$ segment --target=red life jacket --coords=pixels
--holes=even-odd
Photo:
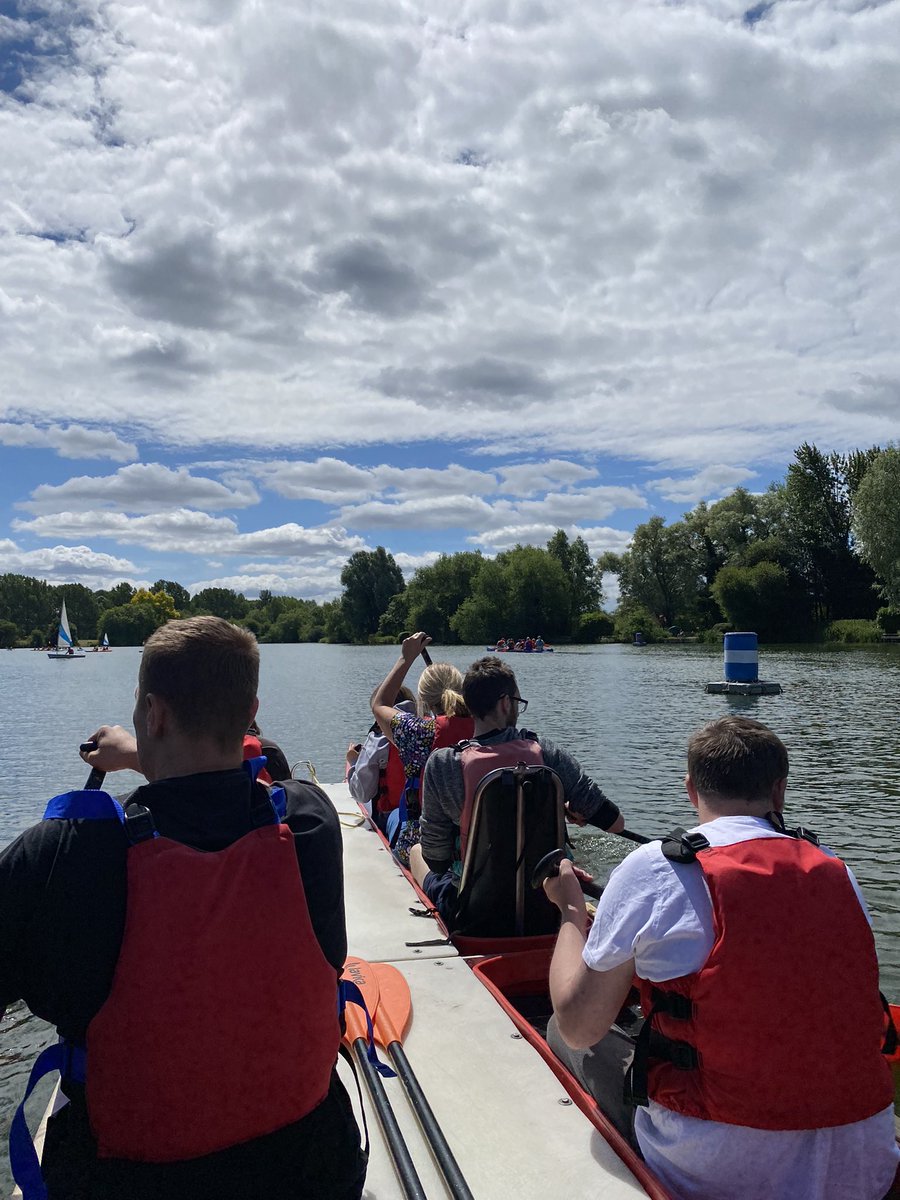
[[[257,736],[248,733],[244,735],[243,744],[243,758],[245,762],[255,758],[264,757],[261,741]],[[268,771],[263,767],[257,772],[256,777],[261,783],[268,784],[272,784],[273,780]]]
[[[451,717],[441,715],[434,717],[435,725],[434,737],[429,755],[438,749],[453,746],[472,737],[474,730],[474,720],[469,716],[457,716]],[[417,770],[409,767],[406,772],[406,781],[402,791],[399,806],[400,814],[398,832],[402,829],[408,818],[418,820],[421,809],[421,789],[424,767]]]
[[[468,835],[476,791],[481,781],[489,772],[506,767],[513,767],[520,763],[527,765],[543,765],[543,757],[537,738],[529,734],[520,738],[483,744],[473,741],[463,746],[461,753],[464,787],[464,802],[460,820],[460,834],[459,857],[461,862],[465,862]]]
[[[291,829],[272,822],[254,829],[219,853],[205,853],[155,834],[130,846],[127,857],[128,889],[126,927],[110,995],[88,1028],[86,1098],[99,1155],[151,1163],[196,1158],[273,1132],[306,1116],[326,1098],[340,1041],[336,972],[322,952],[311,923]]]
[[[891,1073],[881,1053],[883,1013],[878,990],[878,969],[873,936],[844,864],[801,838],[767,837],[698,851],[696,859],[704,874],[712,900],[715,942],[705,965],[693,974],[659,984],[641,980],[641,1000],[646,1013],[659,1006],[652,1018],[653,1029],[668,1038],[682,1067],[657,1057],[651,1040],[648,1092],[652,1099],[669,1109],[691,1117],[767,1130],[819,1129],[854,1123],[878,1113],[892,1103]],[[697,1054],[690,1068],[691,1047]]]
[[[376,799],[377,811],[383,813],[387,813],[397,808],[406,785],[406,773],[397,748],[393,743],[389,743],[388,757],[386,766],[379,771],[378,788]]]
[[[457,716],[451,717],[440,715],[435,718],[435,736],[431,751],[455,745],[472,737],[474,732],[474,720],[469,716]]]

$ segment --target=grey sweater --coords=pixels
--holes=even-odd
[[[426,762],[423,779],[421,828],[421,847],[424,858],[432,869],[439,871],[448,869],[457,853],[456,844],[465,795],[461,756],[452,746],[434,751]],[[558,774],[563,785],[566,804],[593,824],[605,830],[620,816],[618,807],[607,798],[599,786],[585,773],[574,757],[548,740],[539,737],[538,741],[545,764]],[[507,728],[475,739],[484,746],[533,735],[517,728]]]

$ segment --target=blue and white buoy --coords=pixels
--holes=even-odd
[[[782,690],[780,684],[758,680],[758,640],[756,632],[733,632],[724,634],[724,681],[706,684],[706,691],[710,693],[741,694],[745,695],[778,694]]]

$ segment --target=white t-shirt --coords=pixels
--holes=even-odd
[[[651,1101],[649,1107],[636,1110],[635,1131],[647,1162],[674,1196],[688,1200],[882,1200],[893,1180],[898,1160],[892,1106],[868,1119],[850,1125],[809,1131],[769,1131],[708,1121],[678,1114]],[[672,863],[663,856],[659,841],[638,848],[614,870],[605,889],[582,957],[589,968],[605,972],[634,957],[636,975],[655,982],[673,979],[701,969],[714,945],[712,904],[704,877],[696,866]],[[782,836],[765,820],[748,816],[723,817],[696,827],[715,847],[757,838]],[[850,879],[867,917],[866,906],[851,871]],[[792,1017],[789,1026],[802,1030],[802,1018]]]

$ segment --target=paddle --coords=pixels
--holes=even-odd
[[[554,849],[540,859],[533,870],[531,877],[531,885],[534,890],[540,889],[545,879],[558,875],[561,861],[567,856],[563,849]],[[601,885],[579,879],[581,890],[587,895],[598,900],[602,896],[603,890]]]
[[[426,666],[432,665],[432,659],[426,647],[423,647],[420,653],[423,660]],[[411,635],[403,633],[400,639],[401,642]]]
[[[85,784],[83,790],[98,790],[102,787],[105,777],[105,773],[96,768],[92,768]],[[82,753],[89,753],[97,749],[97,743],[92,741],[81,743],[79,748]]]
[[[377,1069],[368,1057],[368,1032],[365,1016],[356,1005],[348,1004],[344,1010],[345,1024],[344,1043],[354,1051],[390,1152],[404,1196],[409,1200],[428,1200]],[[370,1017],[374,1020],[379,1004],[378,982],[362,960],[348,959],[345,965],[345,975],[357,984],[363,994]]]
[[[379,1004],[374,1020],[375,1037],[386,1049],[407,1092],[414,1111],[454,1200],[473,1200],[472,1194],[442,1130],[413,1071],[402,1045],[412,1014],[411,998],[408,983],[400,971],[389,963],[368,964],[379,985]]]

